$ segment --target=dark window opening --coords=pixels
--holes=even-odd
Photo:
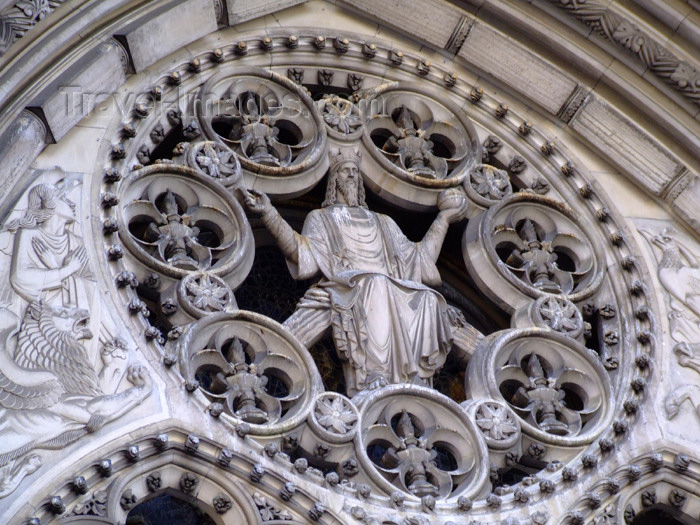
[[[163,493],[139,504],[130,511],[127,517],[126,525],[215,525],[215,522],[203,511],[191,503],[167,493]]]
[[[630,525],[700,525],[700,521],[684,514],[681,510],[665,505],[656,505],[651,508],[645,509],[638,514],[630,523]]]

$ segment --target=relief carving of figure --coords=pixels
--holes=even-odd
[[[41,464],[40,455],[28,453],[36,449],[60,449],[122,415],[145,399],[151,390],[151,383],[143,367],[136,365],[126,366],[127,355],[125,343],[121,339],[107,340],[100,319],[95,285],[82,239],[69,229],[76,219],[75,208],[60,185],[42,183],[33,187],[28,194],[28,206],[21,218],[8,222],[1,231],[14,234],[11,262],[9,266],[9,287],[5,280],[0,305],[0,460],[0,498],[13,491],[25,476],[35,471]],[[115,394],[124,375],[132,386]],[[92,340],[96,332],[101,337]]]
[[[409,241],[390,217],[368,210],[360,170],[360,153],[351,149],[333,151],[326,197],[322,208],[311,212],[307,217],[301,234],[295,233],[275,209],[266,195],[253,190],[244,193],[243,200],[250,211],[259,215],[283,252],[293,279],[308,279],[320,274],[321,280],[308,290],[297,306],[294,317],[306,310],[328,310],[335,346],[345,365],[347,392],[352,396],[361,391],[399,383],[431,384],[432,376],[444,363],[453,340],[452,325],[457,315],[441,295],[428,286],[441,283],[436,263],[449,224],[462,218],[466,210],[466,198],[458,193],[441,200],[441,210],[423,239],[416,243]]]
[[[693,251],[678,239],[678,232],[668,227],[655,234],[645,229],[639,230],[652,247],[660,249],[660,253],[654,252],[658,263],[658,279],[669,295],[669,318],[671,338],[676,342],[673,351],[679,364],[700,373],[700,261]],[[666,396],[665,406],[667,416],[670,420],[679,414],[682,403],[687,400],[691,403],[700,418],[700,387],[696,384],[686,384],[677,387]]]

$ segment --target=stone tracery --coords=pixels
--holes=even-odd
[[[271,119],[265,117],[270,111],[270,104],[263,103],[264,97],[249,90],[238,93],[236,88],[218,101],[233,100],[235,109],[230,115],[221,113],[212,128],[218,135],[212,136],[200,114],[200,123],[207,137],[217,142],[194,143],[188,151],[187,145],[181,148],[181,158],[193,168],[216,180],[234,188],[245,185],[275,171],[274,175],[286,176],[314,170],[322,175],[325,170],[324,161],[318,150],[325,151],[325,143],[319,138],[322,134],[318,125],[321,117],[314,106],[305,105],[303,110],[294,114],[290,121],[278,121],[281,127],[275,128]],[[514,232],[521,241],[518,248],[507,255],[505,263],[512,274],[520,274],[519,279],[525,282],[527,291],[523,295],[532,296],[532,289],[536,290],[535,295],[551,299],[549,309],[542,310],[552,313],[552,317],[545,317],[553,331],[573,323],[570,331],[577,331],[584,326],[574,312],[557,316],[552,307],[559,295],[572,295],[572,302],[560,297],[566,308],[580,308],[580,298],[596,292],[601,280],[599,269],[600,260],[587,237],[570,214],[564,213],[565,219],[559,217],[548,222],[540,218],[539,214],[523,212],[527,219],[512,224],[497,232],[506,231],[511,239]],[[232,310],[235,304],[235,287],[244,279],[247,272],[244,262],[235,277],[227,278],[226,272],[213,273],[209,276],[201,271],[216,270],[216,263],[212,264],[211,248],[206,253],[197,246],[198,233],[185,224],[189,219],[180,211],[180,200],[185,200],[188,209],[192,207],[185,195],[177,194],[174,187],[155,197],[155,201],[161,202],[161,209],[154,203],[157,213],[150,213],[154,226],[150,227],[151,237],[140,240],[155,246],[153,252],[161,262],[176,269],[165,270],[159,266],[154,268],[170,279],[180,280],[180,289],[186,290],[191,295],[162,293],[161,305],[167,298],[174,297],[176,302],[183,301],[187,295],[195,308],[185,312],[186,316],[178,314],[170,324],[174,331],[181,324],[185,326],[194,319],[201,317],[206,320],[210,310]],[[409,176],[407,181],[417,186],[424,185],[420,179],[447,181],[448,186],[458,186],[468,179],[477,182],[476,191],[487,200],[502,201],[504,206],[511,205],[520,212],[519,205],[533,199],[524,196],[509,197],[510,184],[502,174],[497,172],[493,180],[484,178],[479,172],[468,151],[475,139],[470,130],[462,136],[453,129],[437,133],[446,125],[437,126],[428,134],[429,127],[417,123],[417,118],[408,109],[414,101],[409,98],[406,103],[395,108],[390,117],[400,132],[387,139],[382,148],[384,158],[396,158],[396,164],[403,173],[398,178]],[[406,409],[400,413],[391,441],[394,452],[385,452],[386,460],[380,460],[380,470],[412,471],[410,476],[399,476],[398,487],[410,494],[423,498],[429,496],[443,498],[452,493],[452,488],[462,482],[460,476],[468,476],[474,465],[455,457],[455,451],[464,450],[465,444],[436,447],[413,419],[415,415]],[[222,374],[223,381],[210,380],[215,390],[204,388],[206,395],[223,401],[229,415],[251,425],[251,435],[266,435],[272,433],[256,427],[284,419],[283,410],[274,403],[264,399],[269,383],[261,380],[264,359],[259,362],[242,354],[222,365],[222,370],[232,366],[243,365],[239,373],[230,375]],[[558,403],[560,418],[542,410],[543,400],[538,406],[533,400],[534,393],[543,381],[549,383],[556,379],[547,375],[542,361],[538,359],[526,364],[524,372],[536,387],[530,390],[524,388],[523,396],[528,398],[527,406],[532,405],[531,416],[522,418],[552,434],[578,434],[578,424],[572,418],[562,417],[565,395],[562,390],[549,386],[543,388],[549,393],[557,393],[549,400],[552,407]],[[313,468],[335,469],[342,474],[342,464],[349,459],[346,453],[337,451],[327,444],[308,446],[309,436],[304,435],[299,457],[309,456],[309,450],[323,451],[330,449],[326,454],[316,454],[320,459]],[[208,222],[217,225],[219,232],[245,231],[248,223],[232,210],[235,206],[229,206],[229,211]],[[187,173],[188,180],[182,185],[200,184],[194,195],[209,192],[215,195],[227,195],[226,190],[213,184],[203,185],[197,176]],[[565,247],[562,253],[574,262],[574,268],[562,270],[563,264],[552,257],[553,249],[547,249],[557,244],[554,240],[558,234],[565,239],[559,244]],[[277,365],[277,370],[293,375],[296,379],[287,382],[287,389],[305,375],[294,367],[299,358],[298,354],[293,360],[288,359],[285,366]],[[513,298],[507,293],[496,292],[496,301],[507,304],[506,310],[521,307],[532,299]],[[427,182],[426,189],[417,199],[422,206],[438,204],[436,193]],[[290,132],[299,139],[296,150],[289,144],[285,146],[277,139],[281,131],[275,133],[274,129]],[[195,285],[187,286],[185,279],[190,283],[196,272],[200,275],[199,288],[207,288],[209,300],[198,299]],[[143,283],[145,271],[138,271],[140,264],[130,259],[126,262],[126,267],[138,274]],[[459,468],[449,468],[451,480],[439,471],[438,464],[444,466],[454,461],[460,464]],[[400,190],[397,197],[387,199],[408,207],[404,191]],[[433,397],[431,402],[436,404],[436,410],[446,410],[447,400]],[[231,130],[224,136],[215,131],[221,123],[230,124]],[[436,144],[451,152],[449,157],[441,157],[435,154]],[[124,199],[125,192],[120,185],[121,205],[128,214],[128,199]],[[236,158],[240,159],[244,169],[243,177],[237,178]],[[197,378],[197,370],[186,370],[182,375],[189,380]],[[485,485],[482,479],[480,488],[470,488],[475,495],[484,496]],[[225,279],[218,292],[214,292],[212,283],[217,279]],[[365,147],[374,154],[375,162],[378,158],[374,140],[371,146],[365,143]],[[358,458],[362,464],[367,450],[358,450]],[[232,248],[246,242],[240,240],[223,246]],[[535,222],[538,217],[541,222],[547,222],[548,229]],[[245,426],[237,425],[237,432],[246,432]],[[485,203],[474,200],[478,207],[488,207]],[[479,217],[471,217],[470,224],[479,222]],[[586,287],[591,288],[584,294],[575,294]],[[604,379],[599,379],[604,386],[598,390],[608,389]],[[241,346],[233,341],[229,346],[235,349]],[[216,345],[216,351],[220,354],[224,345]],[[515,434],[519,435],[518,427],[512,424],[507,429],[516,428]],[[351,119],[348,130],[352,130],[355,121]],[[392,417],[383,424],[391,427]],[[474,439],[483,447],[476,432]],[[353,134],[344,132],[340,127],[346,139]],[[515,403],[514,408],[521,410],[525,408]],[[315,157],[316,166],[307,160]],[[329,425],[337,430],[331,417]],[[255,90],[262,90],[261,84],[256,84]],[[427,95],[421,94],[416,99],[425,99]],[[122,227],[119,236],[127,234]],[[172,283],[168,282],[161,288],[165,289]],[[251,363],[255,365],[256,370],[251,371]],[[289,404],[295,402],[290,394]],[[173,169],[160,165],[159,169]],[[376,189],[376,185],[368,184],[370,188]],[[184,342],[182,348],[187,348],[188,342]],[[453,433],[450,438],[459,441]],[[455,144],[466,147],[461,150]],[[324,426],[315,415],[319,425]],[[296,165],[305,165],[300,170]],[[283,189],[282,194],[291,193]],[[303,111],[310,111],[305,117]],[[449,410],[456,410],[451,404]],[[396,112],[396,122],[392,117]],[[496,398],[498,393],[489,396]],[[482,185],[479,192],[479,180]],[[200,386],[207,381],[200,381]],[[436,135],[432,141],[431,134]],[[313,135],[315,140],[308,139]],[[459,119],[465,118],[460,114]]]

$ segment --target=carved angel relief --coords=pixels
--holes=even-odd
[[[103,321],[100,315],[100,299],[82,237],[76,232],[76,205],[69,197],[78,181],[67,177],[55,183],[44,182],[34,185],[28,192],[25,209],[2,226],[3,257],[8,258],[2,266],[9,269],[0,309],[0,431],[0,498],[9,495],[26,476],[39,468],[43,460],[36,450],[63,448],[89,433],[95,432],[108,422],[120,417],[144,400],[151,391],[151,382],[143,365],[129,364],[129,351],[125,342],[115,335],[116,329]]]

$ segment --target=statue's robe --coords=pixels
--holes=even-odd
[[[91,310],[93,299],[92,275],[86,269],[61,279],[59,273],[68,254],[83,244],[82,239],[69,232],[57,235],[45,232],[40,226],[32,229],[23,229],[18,232],[15,240],[13,268],[11,275],[11,284],[15,291],[28,302],[40,300],[49,305]],[[40,243],[47,248],[42,252],[37,250],[35,243]]]
[[[307,279],[321,273],[322,279],[299,303],[298,308],[329,307],[334,341],[340,357],[349,363],[350,368],[346,367],[346,388],[351,396],[369,387],[373,382],[430,384],[433,375],[444,363],[452,342],[452,333],[445,298],[425,285],[437,285],[442,281],[434,262],[424,253],[420,244],[409,241],[391,218],[360,207],[335,205],[309,213],[299,240],[298,263],[287,261],[294,279]]]

